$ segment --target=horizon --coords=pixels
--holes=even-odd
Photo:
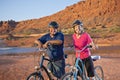
[[[0,15],[0,21],[6,21],[10,20],[19,21],[17,22],[21,21],[33,19],[37,19],[47,16],[49,16],[58,12],[65,9],[68,6],[70,6],[77,3],[78,2],[83,0],[70,0],[72,1],[65,0],[59,1],[53,0],[51,1],[43,0],[44,1],[34,0],[35,1],[25,0],[26,1],[22,0],[18,1],[14,0],[0,0],[0,9],[2,13]],[[40,9],[42,10],[37,10]]]

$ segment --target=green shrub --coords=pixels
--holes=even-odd
[[[120,26],[112,26],[109,31],[110,32],[115,33],[119,33],[120,31]]]
[[[65,34],[73,34],[74,32],[75,31],[71,28],[66,28],[68,29],[62,29],[61,31]]]

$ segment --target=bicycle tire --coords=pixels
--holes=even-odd
[[[48,80],[46,79],[52,80],[51,76],[50,75],[46,68],[43,66],[42,66],[39,71],[35,72],[31,74],[27,77],[27,80]],[[38,77],[37,79],[30,79],[31,77],[35,77],[33,78]]]
[[[104,80],[104,74],[103,70],[101,66],[96,66],[95,69],[95,74],[94,79],[97,80]]]
[[[74,77],[73,72],[69,72],[69,73],[64,74],[61,79],[62,80],[74,80]],[[82,80],[82,78],[81,77],[77,77],[76,80]]]
[[[35,72],[31,74],[27,77],[27,80],[44,80],[43,76],[38,72]]]

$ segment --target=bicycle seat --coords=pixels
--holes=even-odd
[[[94,55],[96,56],[91,56],[92,60],[95,61],[100,59],[102,57],[100,56]]]

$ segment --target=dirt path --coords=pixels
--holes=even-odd
[[[21,55],[17,56],[19,55],[14,56],[14,55],[12,56],[0,56],[0,80],[25,80],[28,75],[32,72],[34,71],[34,56],[30,55],[25,55],[19,56]],[[99,54],[102,56],[101,60],[99,60],[95,62],[94,61],[95,65],[101,65],[104,71],[105,76],[105,80],[120,80],[120,74],[119,76],[120,71],[119,66],[120,68],[120,54],[101,54],[103,55]],[[74,63],[74,55],[68,55],[68,60],[67,58],[66,62],[72,64]],[[35,62],[39,61],[38,60],[38,57],[36,57]]]

